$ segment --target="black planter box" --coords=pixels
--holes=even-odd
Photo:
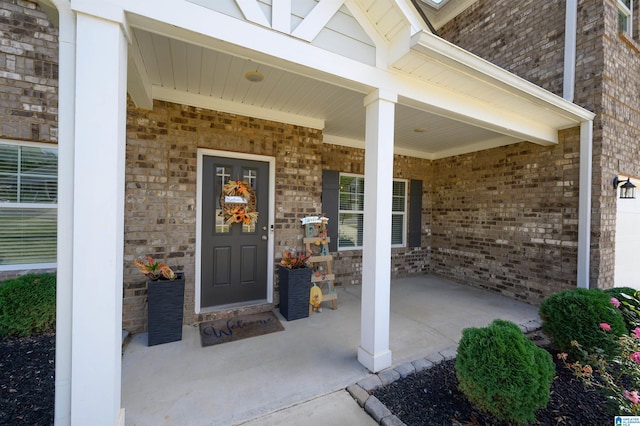
[[[182,340],[182,331],[185,279],[183,273],[176,273],[177,277],[174,281],[166,280],[148,281],[148,314],[147,318],[148,338],[148,346],[155,345]]]
[[[309,306],[311,279],[311,268],[293,269],[288,269],[281,266],[278,271],[279,275],[280,307],[280,313],[289,321],[302,318],[309,317]]]

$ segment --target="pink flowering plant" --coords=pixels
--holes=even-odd
[[[640,347],[640,327],[636,327],[628,334],[619,337],[617,341],[620,353],[614,356],[607,355],[604,351],[596,349],[587,350],[575,340],[571,342],[573,349],[579,353],[578,361],[568,362],[569,355],[564,352],[557,354],[558,358],[587,386],[597,388],[603,392],[612,403],[614,413],[621,415],[640,415]],[[606,323],[600,323],[599,326],[602,333],[611,333],[611,326]],[[616,298],[612,298],[611,304],[617,307],[621,306]]]
[[[610,302],[622,315],[626,325],[629,330],[640,327],[640,301],[638,298],[638,292],[633,289],[625,287],[620,288],[615,288],[607,290],[607,293],[613,297],[610,298]]]

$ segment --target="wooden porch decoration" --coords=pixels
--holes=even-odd
[[[301,219],[302,224],[305,228],[305,236],[303,239],[307,252],[315,253],[308,259],[313,265],[313,270],[311,279],[312,283],[320,286],[322,291],[321,301],[331,301],[333,310],[337,310],[337,292],[334,286],[335,276],[332,271],[332,258],[327,247],[330,240],[327,234],[326,223],[330,220],[322,215],[320,216],[314,216]],[[316,310],[310,299],[309,314]],[[325,283],[326,288],[322,288],[321,283]]]

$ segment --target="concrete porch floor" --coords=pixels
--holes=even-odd
[[[146,334],[134,335],[124,352],[122,364],[122,401],[127,425],[295,425],[373,425],[377,424],[344,389],[370,374],[356,359],[360,338],[360,286],[338,287],[338,309],[334,312],[328,303],[323,303],[323,311],[308,318],[288,322],[275,311],[285,327],[284,331],[205,348],[201,347],[197,326],[183,328],[183,341],[148,347]],[[472,288],[429,275],[391,281],[390,348],[393,354],[393,366],[415,360],[437,351],[457,346],[463,328],[485,326],[497,317],[521,324],[539,320],[537,308],[493,293]]]

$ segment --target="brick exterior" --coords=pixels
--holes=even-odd
[[[404,156],[394,156],[394,177],[423,180],[421,248],[392,249],[392,277],[432,273],[538,304],[549,293],[576,286],[578,206],[579,130],[569,129],[561,132],[559,145],[546,147],[525,143],[432,161]],[[150,254],[186,273],[185,323],[271,309],[279,303],[276,282],[274,304],[195,316],[195,279],[197,148],[205,148],[270,156],[276,159],[275,253],[302,247],[302,230],[297,219],[321,212],[322,170],[364,174],[364,150],[323,143],[320,130],[157,101],[150,112],[128,104],[127,135],[123,327],[134,333],[146,329],[146,283],[132,264],[133,259]],[[591,264],[591,285],[603,288],[613,285],[616,202],[610,181],[618,174],[640,177],[639,85],[640,61],[638,40],[617,34],[616,0],[580,0],[578,22],[575,103],[597,113],[594,125],[594,141]],[[0,113],[2,117],[0,138],[57,143],[57,31],[34,1],[0,0]],[[558,95],[562,95],[565,1],[539,1],[480,0],[440,30],[440,36]],[[333,253],[338,285],[361,284],[362,252],[355,250]],[[640,14],[636,3],[635,22]]]
[[[57,143],[58,77],[58,30],[51,23],[35,2],[16,0],[0,0],[0,32],[2,40],[0,44],[0,139],[46,143]],[[46,272],[50,271],[17,270],[0,272],[0,280],[13,278],[29,273]]]
[[[3,41],[0,45],[0,117],[2,117],[0,128],[0,137],[8,139],[44,142],[57,142],[58,72],[58,31],[34,2],[17,0],[0,2],[0,32]]]
[[[617,8],[615,0],[583,0],[578,2],[577,45],[575,103],[595,112],[593,145],[591,262],[590,283],[592,287],[607,288],[614,285],[616,200],[611,184],[613,177],[619,174],[640,178],[640,120],[638,115],[640,100],[637,96],[640,88],[640,47],[638,43],[638,2],[634,2],[635,37],[631,39],[617,32]],[[480,0],[439,31],[442,37],[558,95],[562,95],[565,2],[558,0],[543,2],[532,0],[518,2],[517,7],[508,0]]]

